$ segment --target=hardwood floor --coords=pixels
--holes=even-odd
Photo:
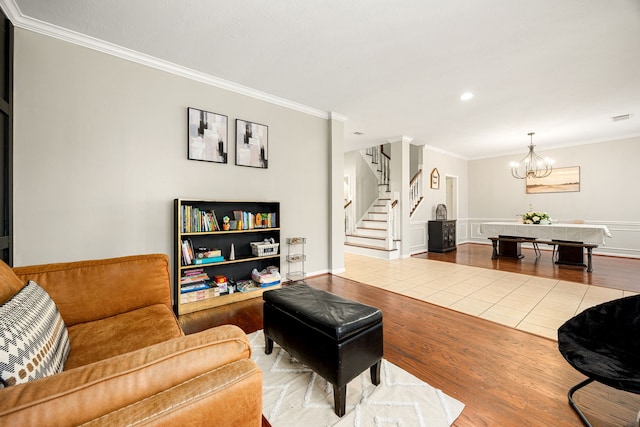
[[[467,405],[454,425],[460,427],[499,426],[578,426],[582,425],[568,404],[566,395],[569,388],[585,378],[566,363],[558,351],[556,342],[491,322],[377,288],[331,275],[323,275],[305,280],[308,284],[360,302],[378,307],[384,312],[385,358]],[[637,426],[636,415],[640,409],[640,396],[620,391],[594,383],[576,393],[574,397],[594,426]],[[210,311],[193,324],[184,326],[187,333],[224,323],[236,323],[249,333],[262,328],[261,298]],[[637,260],[617,259],[603,260],[599,258],[593,262],[595,269],[621,269],[619,286],[631,286],[635,280],[633,271],[640,267]],[[483,245],[473,245],[481,248],[460,248],[458,253],[436,254],[443,261],[468,263],[483,262],[481,267],[494,268],[490,263],[487,267]],[[534,263],[535,271],[518,271],[529,274],[561,274],[564,281],[566,272],[544,272],[543,262]],[[501,260],[495,264],[495,268],[530,268],[525,261],[516,266]],[[422,254],[424,258],[435,259],[433,254]],[[610,260],[612,266],[606,267]]]
[[[540,257],[536,258],[533,249],[523,248],[521,253],[526,256],[520,260],[505,258],[491,260],[492,246],[479,244],[468,243],[457,246],[457,250],[442,254],[425,252],[414,256],[416,258],[423,258],[512,272],[532,275],[580,283],[636,292],[640,292],[640,280],[636,279],[640,276],[640,259],[597,255],[593,255],[593,273],[587,273],[585,268],[565,265],[559,266],[552,263],[552,251],[543,250]]]

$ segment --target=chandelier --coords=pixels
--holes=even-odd
[[[512,177],[519,179],[532,178],[543,178],[549,176],[552,171],[552,160],[548,158],[543,158],[537,155],[534,151],[533,136],[535,132],[528,133],[531,139],[529,147],[529,153],[519,162],[510,162]]]

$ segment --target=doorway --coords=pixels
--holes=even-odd
[[[455,176],[445,175],[446,195],[447,217],[448,220],[458,220],[458,178],[459,177]]]

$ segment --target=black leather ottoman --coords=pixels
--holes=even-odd
[[[285,350],[333,385],[335,413],[339,416],[343,416],[345,412],[347,384],[365,370],[370,367],[372,384],[378,385],[380,381],[380,364],[383,354],[383,339],[382,314],[380,310],[309,286],[302,283],[264,292],[264,319],[265,353],[271,354],[274,340]]]

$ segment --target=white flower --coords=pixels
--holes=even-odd
[[[550,221],[549,215],[545,212],[539,212],[531,210],[530,211],[522,215],[523,223],[528,224],[539,224],[543,221]]]

